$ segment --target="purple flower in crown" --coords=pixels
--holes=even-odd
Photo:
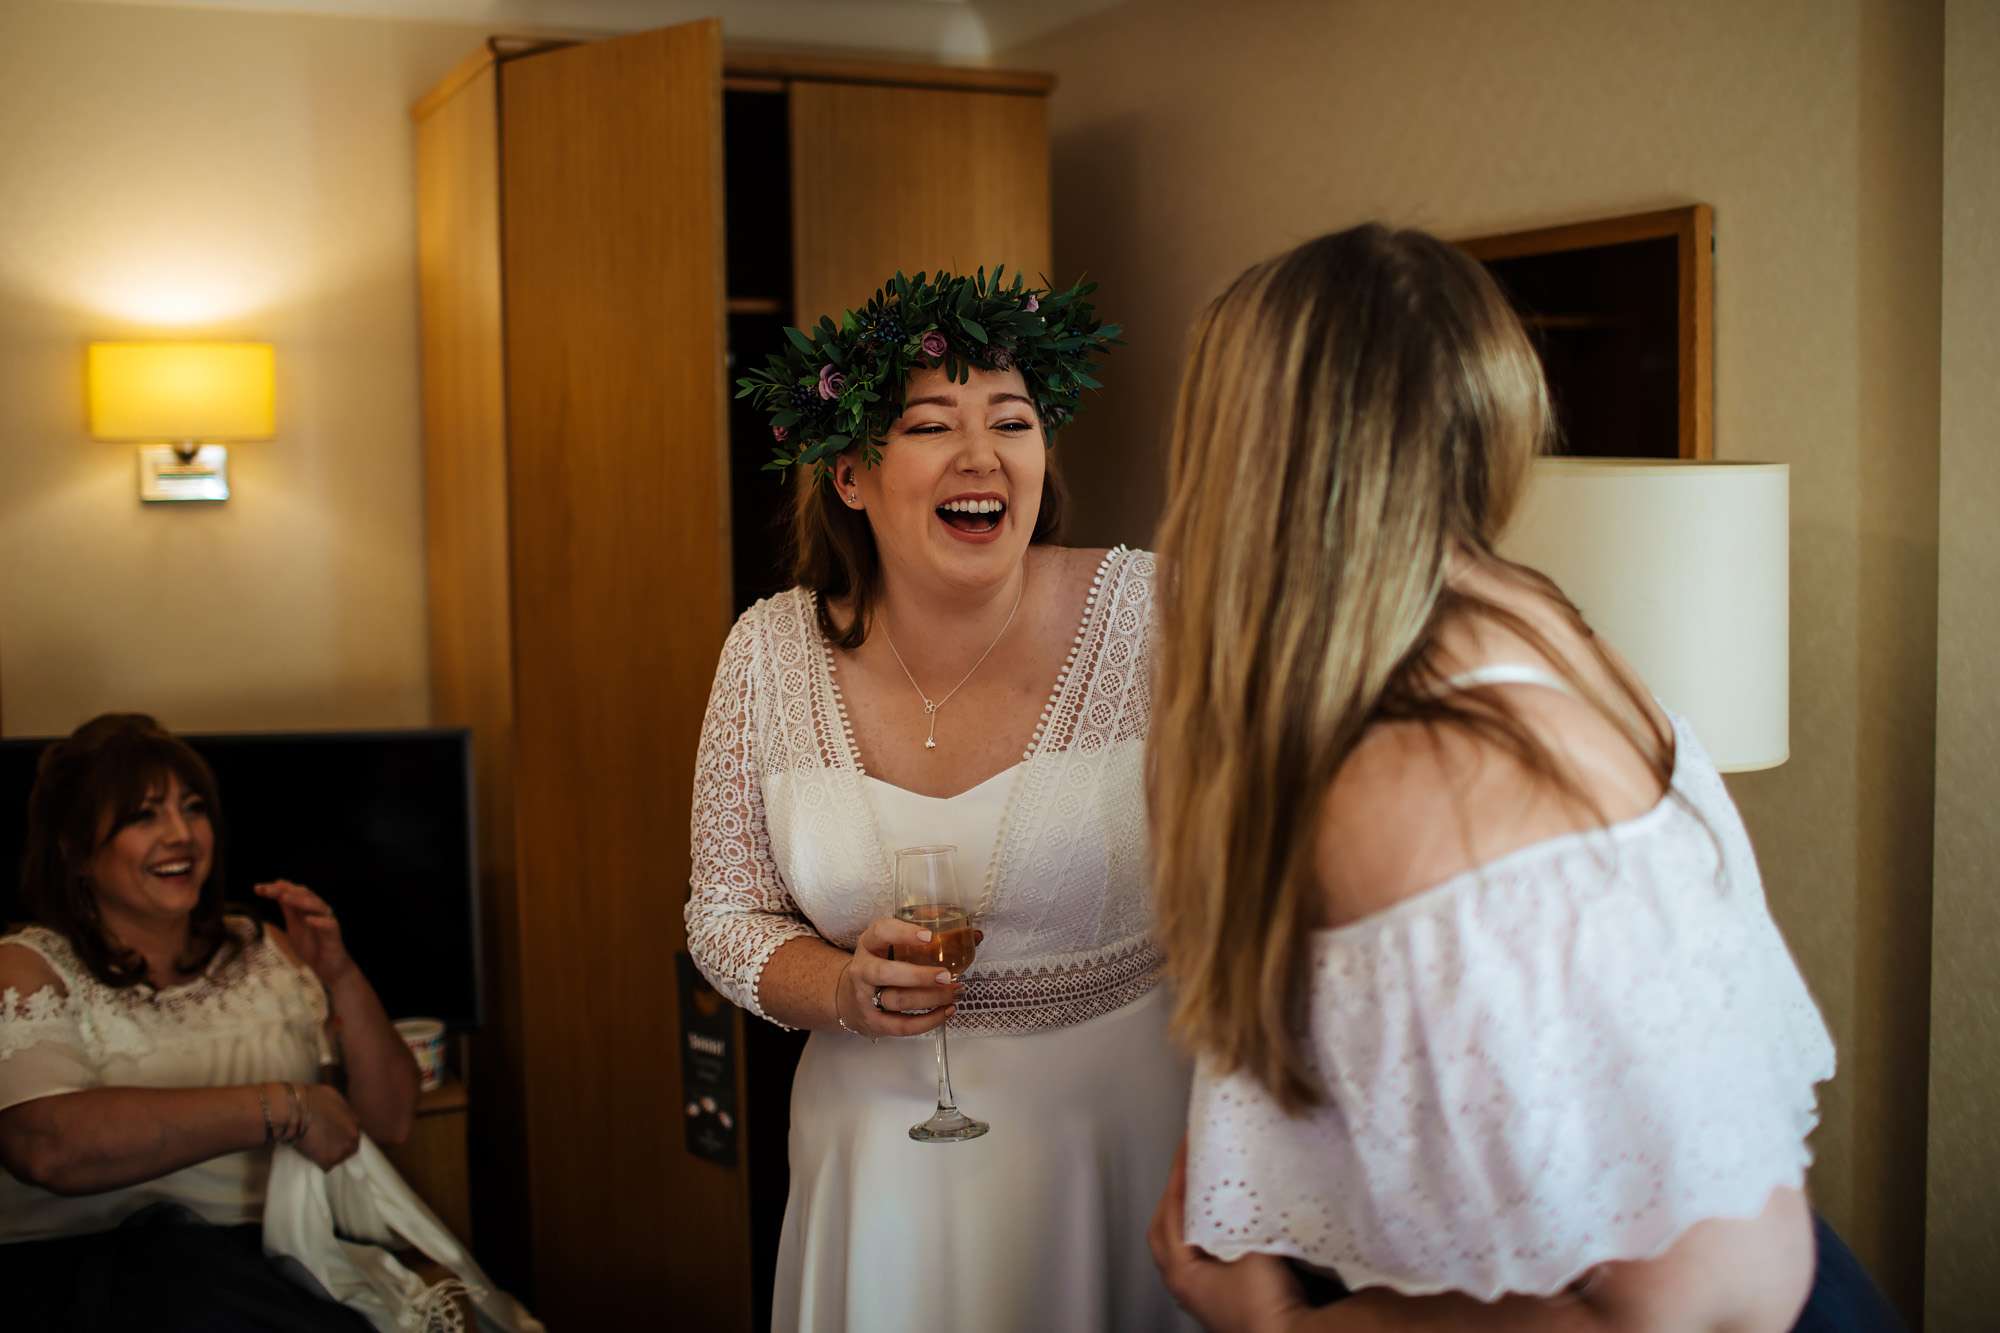
[[[1010,351],[1003,347],[996,347],[991,350],[990,359],[992,369],[1003,372],[1015,369],[1015,361]]]
[[[944,334],[933,329],[922,336],[921,347],[923,354],[928,358],[934,360],[941,359],[947,351],[947,344]]]
[[[836,399],[845,386],[846,377],[840,373],[830,364],[823,365],[819,376],[818,395],[822,400],[831,401]]]
[[[787,440],[789,435],[789,429],[783,426],[772,426],[772,432],[775,442],[781,444]]]
[[[1024,303],[1024,310],[1030,313],[1038,312],[1039,306],[1039,301],[1036,295],[1031,293],[1026,296]]]

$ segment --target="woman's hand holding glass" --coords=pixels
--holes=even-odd
[[[895,954],[910,956],[932,948],[931,931],[891,916],[877,918],[866,927],[840,977],[835,994],[836,1013],[845,1028],[872,1038],[917,1036],[933,1030],[948,1021],[962,985],[935,964],[896,961]]]

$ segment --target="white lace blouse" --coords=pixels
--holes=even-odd
[[[1605,1260],[1654,1258],[1697,1221],[1756,1216],[1775,1187],[1802,1185],[1816,1113],[1815,1084],[1832,1076],[1835,1055],[1825,1027],[1768,913],[1748,836],[1715,768],[1688,727],[1677,717],[1673,791],[1648,813],[1603,830],[1535,844],[1313,941],[1307,1056],[1327,1100],[1291,1118],[1249,1077],[1199,1069],[1191,1110],[1186,1239],[1225,1259],[1255,1251],[1288,1255],[1336,1273],[1350,1287],[1385,1286],[1412,1296],[1457,1290],[1488,1301],[1506,1293],[1554,1295]]]
[[[1150,712],[1147,648],[1152,618],[1153,556],[1118,547],[1100,564],[1070,652],[1020,764],[1010,771],[1000,830],[975,901],[985,938],[952,1022],[955,1029],[1024,1033],[1071,1025],[1130,1004],[1154,987],[1162,961],[1150,937],[1149,868],[1143,785],[1143,748]],[[685,917],[690,951],[706,976],[728,998],[763,1017],[757,983],[772,953],[789,939],[816,936],[850,949],[870,920],[892,912],[890,859],[863,787],[863,773],[841,699],[832,649],[816,627],[814,595],[797,587],[753,606],[737,621],[721,653],[699,746],[692,813],[693,873]]]
[[[12,986],[0,993],[0,1110],[46,1096],[103,1087],[174,1088],[223,1087],[270,1081],[311,1082],[321,1060],[328,1009],[324,988],[309,970],[289,958],[247,918],[231,917],[227,923],[238,947],[225,947],[201,977],[157,992],[145,985],[114,989],[96,980],[60,935],[36,926],[0,940],[32,950],[54,970],[66,995],[50,984],[24,997]],[[270,1149],[222,1155],[136,1186],[78,1197],[57,1196],[0,1173],[0,1243],[104,1231],[154,1201],[175,1201],[218,1225],[255,1221],[261,1216]]]

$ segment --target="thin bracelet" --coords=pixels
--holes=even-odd
[[[265,1090],[265,1085],[260,1083],[256,1087],[265,1130],[264,1145],[270,1146],[277,1142],[276,1128],[271,1116]]]
[[[854,958],[850,957],[837,978],[833,1005],[837,1023],[841,1030],[856,1036],[864,1036],[868,1035],[848,1025],[842,1015],[839,1000],[844,988],[845,977],[853,962]],[[869,1035],[872,1045],[877,1039]]]
[[[310,1129],[311,1123],[310,1113],[296,1084],[287,1082],[285,1086],[299,1119],[297,1127],[286,1142],[294,1143],[304,1138]]]

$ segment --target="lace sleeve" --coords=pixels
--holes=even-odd
[[[12,985],[0,991],[0,1111],[42,1097],[86,1089],[98,1085],[96,1074],[84,1050],[79,1002],[52,982],[24,995]]]
[[[722,650],[699,742],[691,814],[692,867],[690,896],[684,912],[689,951],[703,973],[727,999],[768,1020],[758,998],[760,973],[779,946],[792,939],[817,936],[792,899],[772,855],[756,751],[756,729],[754,608],[733,629]]]

